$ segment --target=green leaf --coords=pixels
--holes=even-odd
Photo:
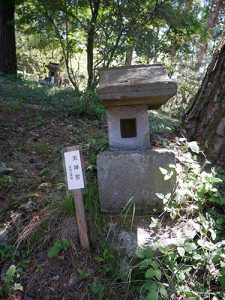
[[[180,256],[183,257],[185,254],[185,249],[182,247],[178,247],[177,250]]]
[[[69,246],[70,246],[70,242],[66,239],[61,239],[63,240],[57,240],[54,244],[49,250],[48,252],[48,256],[49,258],[53,258],[53,257],[57,256],[60,251],[64,251],[68,250]]]
[[[176,276],[177,277],[179,281],[184,281],[186,277],[184,272],[180,271]]]
[[[154,277],[155,277],[155,270],[151,268],[152,269],[148,269],[145,274],[145,278],[150,279]]]
[[[196,141],[193,141],[188,143],[188,147],[190,148],[192,152],[199,154],[200,150],[200,149]]]
[[[171,197],[171,193],[169,193],[164,197],[163,202],[163,204],[165,204],[169,201]]]
[[[209,231],[211,234],[211,235],[213,242],[216,238],[216,234],[215,229],[214,231],[211,227],[209,230]]]
[[[161,279],[161,271],[159,270],[155,270],[155,276],[158,281],[162,280]]]
[[[150,247],[146,247],[145,252],[146,259],[147,258],[149,259],[153,257],[153,251]]]
[[[4,281],[10,282],[14,280],[13,279],[16,273],[16,267],[15,265],[11,265],[6,272],[6,274],[4,278]]]
[[[147,300],[157,300],[158,298],[158,291],[157,291],[158,289],[157,284],[152,282],[153,283],[149,283],[147,286],[148,293],[147,296]]]
[[[100,262],[104,262],[105,260],[103,257],[99,256],[95,256],[94,259],[95,261]]]
[[[70,245],[70,242],[66,239],[62,239],[63,250],[65,250],[65,251],[69,249]]]
[[[151,264],[152,268],[156,269],[160,268],[159,267],[158,263],[154,260],[151,260]]]
[[[90,274],[85,271],[80,270],[82,269],[77,268],[77,271],[79,275],[80,279],[86,279]]]
[[[169,299],[169,297],[166,289],[162,284],[159,289],[159,291],[161,295],[162,296],[166,299]]]
[[[164,194],[160,193],[156,193],[156,196],[160,199],[164,199]]]
[[[103,293],[104,289],[102,283],[98,280],[96,280],[91,286],[91,290],[95,296],[96,295],[97,295],[99,300],[102,300],[103,298]]]
[[[202,258],[203,257],[199,254],[195,254],[194,256],[193,254],[193,259],[196,260],[201,260]]]
[[[58,246],[54,246],[50,248],[48,252],[48,257],[50,258],[54,258],[52,257],[58,256],[56,255],[60,252],[60,248],[56,247]]]
[[[145,278],[150,279],[155,277],[159,282],[161,279],[161,272],[160,270],[156,270],[152,268],[151,268],[147,270],[145,274]]]
[[[176,165],[172,164],[169,164],[169,168],[172,169],[176,170],[177,166],[176,168]]]
[[[137,248],[135,252],[136,256],[139,258],[145,258],[146,252],[145,254],[145,249],[139,248]]]
[[[145,259],[141,261],[139,265],[140,270],[141,269],[145,269],[149,267],[150,266],[151,266],[152,259]]]
[[[161,173],[164,175],[168,174],[168,172],[165,168],[159,167]]]
[[[168,193],[168,195],[167,193],[165,197],[168,201],[171,197],[171,193]]]
[[[161,222],[159,220],[152,217],[151,218],[151,224],[149,226],[150,228],[159,227],[161,226]]]
[[[197,249],[197,245],[194,243],[185,243],[184,246],[185,251],[189,253],[190,253]]]
[[[18,290],[23,291],[23,286],[19,283],[15,283],[13,287],[13,290],[16,291]]]
[[[172,179],[170,178],[174,175],[173,174],[171,171],[170,173],[164,176],[164,180],[166,181],[170,179]]]
[[[224,292],[225,290],[225,268],[221,268],[220,272],[220,276],[219,276],[218,280],[221,286],[221,288]]]

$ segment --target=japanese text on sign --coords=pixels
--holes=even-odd
[[[79,150],[75,150],[73,151],[65,152],[64,154],[66,171],[67,181],[68,186],[68,190],[71,190],[84,188],[84,182],[82,169],[81,162],[80,154]]]

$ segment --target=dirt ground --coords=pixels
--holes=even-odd
[[[65,117],[48,112],[40,112],[34,108],[15,111],[0,107],[0,160],[14,170],[11,176],[12,182],[7,183],[0,192],[0,215],[1,229],[7,223],[13,233],[8,242],[14,243],[23,228],[33,219],[38,218],[40,213],[53,197],[65,197],[64,177],[61,156],[61,149],[65,146],[82,144],[85,164],[86,169],[91,166],[90,142],[94,145],[106,136],[106,130],[100,121],[87,119],[79,119],[73,115]],[[98,270],[101,266],[93,260],[94,252],[90,255],[84,252],[77,246],[76,251],[70,251],[62,253],[51,259],[47,257],[47,244],[39,246],[30,244],[31,252],[26,260],[26,267],[16,282],[20,282],[23,287],[23,292],[17,291],[10,294],[9,299],[98,299],[90,289],[100,276]],[[1,273],[3,279],[6,266],[10,266],[10,258],[2,259],[0,263]],[[27,202],[35,203],[34,208],[23,210]],[[87,174],[89,180],[94,176],[94,171]],[[77,269],[85,272],[85,276],[80,276]],[[7,299],[2,294],[1,299]]]

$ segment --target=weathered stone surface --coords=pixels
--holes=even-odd
[[[156,256],[160,247],[167,247],[171,249],[176,249],[179,244],[181,246],[190,240],[191,242],[196,234],[195,224],[191,219],[186,222],[170,224],[163,224],[162,228],[157,228],[151,229],[149,226],[151,222],[151,218],[146,216],[143,217],[140,217],[134,221],[134,225],[132,231],[127,228],[122,228],[120,224],[116,223],[108,223],[109,243],[110,247],[117,255],[120,262],[120,269],[123,275],[127,276],[132,268],[132,260],[136,257],[135,252],[138,247],[143,248],[147,246],[151,248],[155,252]]]
[[[7,168],[5,164],[2,162],[0,162],[0,176],[6,175],[10,175],[8,174],[12,173],[13,169],[9,168]]]
[[[9,243],[9,241],[10,243],[13,237],[11,230],[10,224],[9,223],[5,223],[7,224],[4,224],[4,228],[1,224],[0,231],[0,245]]]
[[[145,214],[154,212],[162,209],[163,205],[162,200],[157,197],[156,193],[168,194],[168,193],[172,192],[175,186],[176,179],[174,175],[170,180],[165,181],[158,167],[167,168],[169,164],[175,164],[175,152],[164,149],[151,149],[153,150],[137,151],[113,151],[103,152],[98,155],[97,160],[98,183],[99,191],[99,195],[101,211],[107,213],[116,214],[121,212],[131,198],[135,203],[135,207],[136,213]]]
[[[176,84],[173,80],[169,78],[165,68],[160,64],[156,64],[152,65],[141,65],[111,68],[101,70],[100,75],[100,81],[98,91],[100,100],[104,106],[120,106],[124,105],[147,104],[149,109],[157,109],[169,99],[176,94],[177,88]]]
[[[132,258],[135,256],[135,250],[136,250],[138,246],[137,241],[137,237],[135,233],[124,230],[119,230],[117,224],[115,224],[111,223],[110,225],[109,223],[110,240],[110,244],[112,248],[116,251],[119,257],[123,257]]]
[[[109,142],[110,150],[113,149],[146,149],[150,147],[149,123],[148,112],[147,105],[136,105],[134,106],[112,107],[107,108],[108,129],[109,135]],[[121,137],[121,133],[120,120],[123,119],[136,119],[136,126],[137,132],[136,137],[124,138]]]
[[[109,245],[111,249],[115,252],[120,262],[120,273],[126,277],[129,273],[131,269],[130,261],[135,257],[135,252],[137,248],[138,247],[136,234],[133,232],[120,229],[117,225],[118,224],[110,223],[108,233],[109,231]]]

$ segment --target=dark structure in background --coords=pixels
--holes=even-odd
[[[50,62],[46,67],[47,67],[49,71],[49,75],[47,79],[50,81],[51,85],[55,86],[58,85],[59,81],[59,72],[60,64],[56,63],[54,63]]]
[[[47,78],[46,76],[44,80],[39,80],[39,82],[41,85],[56,86],[61,86],[62,82],[62,78],[60,76],[60,64],[56,63],[54,63],[50,62],[47,66],[49,73]]]

